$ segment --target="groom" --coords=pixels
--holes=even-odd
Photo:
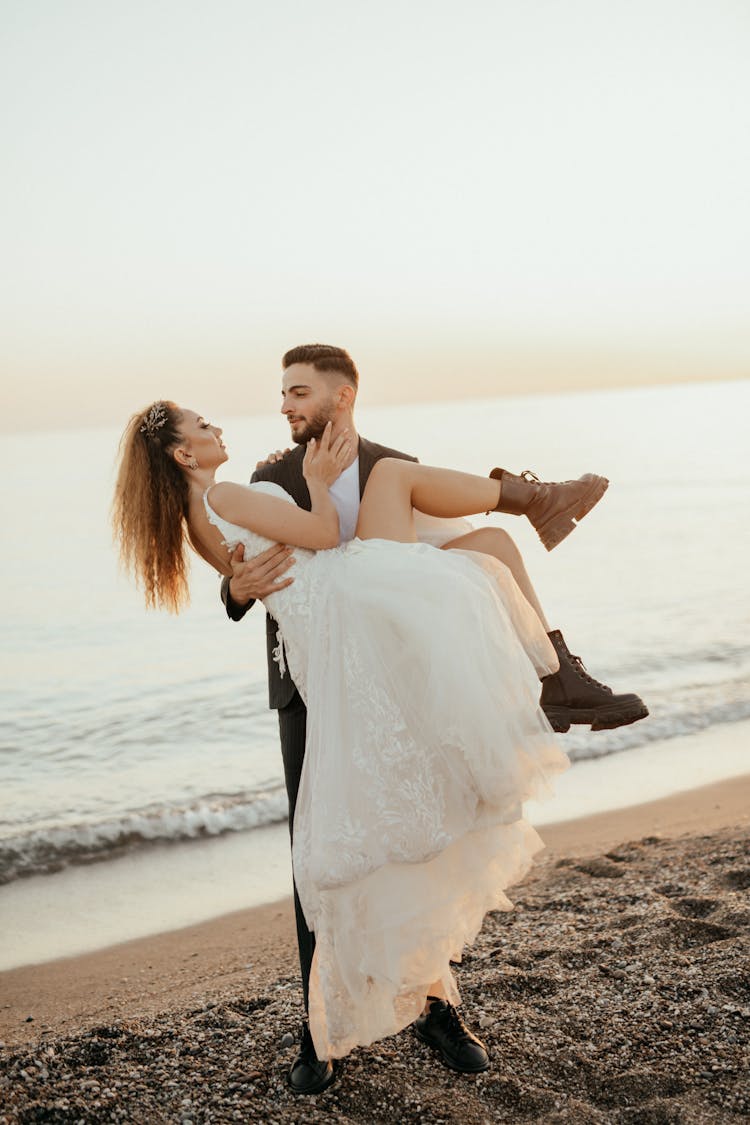
[[[305,447],[310,438],[319,438],[329,420],[333,425],[333,438],[346,427],[352,438],[352,460],[329,490],[338,511],[342,543],[353,537],[362,495],[374,464],[383,457],[412,460],[416,458],[357,437],[353,416],[359,379],[355,364],[344,349],[318,344],[296,347],[283,356],[282,407],[297,449],[259,465],[251,479],[272,481],[283,487],[300,507],[310,510],[310,498],[301,468]],[[568,652],[560,631],[549,633],[560,660],[560,671],[544,679],[541,703],[556,729],[568,729],[571,723],[591,723],[598,728],[632,722],[648,713],[637,695],[617,696],[589,676],[580,661]],[[270,707],[278,711],[281,747],[289,806],[289,826],[291,835],[305,749],[306,708],[287,672],[283,679],[272,653],[277,644],[277,622],[268,615],[266,622]],[[293,582],[287,571],[294,561],[291,550],[279,544],[253,559],[244,560],[241,545],[232,558],[233,575],[222,582],[222,599],[231,620],[239,621],[254,602]],[[425,1012],[415,1023],[418,1037],[438,1049],[445,1064],[462,1072],[476,1073],[487,1068],[489,1061],[482,1043],[468,1031],[454,1006],[430,997]],[[536,525],[555,510],[555,499],[543,490],[550,486],[531,484],[509,475],[509,486],[504,485],[498,510],[527,515]],[[316,1093],[326,1088],[335,1078],[331,1061],[317,1059],[306,1021],[300,1051],[289,1072],[289,1084],[297,1093]],[[315,945],[314,935],[308,930],[295,885],[294,900],[304,1000],[307,1011],[309,980]],[[522,586],[526,575],[511,537],[495,532],[495,557],[501,557]],[[472,550],[471,536],[464,536],[453,545]],[[482,550],[480,538],[473,549]]]

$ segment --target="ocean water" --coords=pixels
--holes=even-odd
[[[266,707],[264,614],[258,606],[239,624],[225,618],[216,577],[200,560],[193,565],[193,604],[180,618],[143,610],[137,594],[118,571],[107,522],[118,433],[117,429],[6,436],[0,449],[4,543],[0,600],[2,730],[0,734],[0,883],[147,849],[159,843],[251,831],[286,818],[286,807],[275,714]],[[419,456],[420,460],[485,473],[493,466],[534,470],[544,479],[565,479],[589,470],[604,473],[612,481],[606,497],[569,539],[548,555],[525,520],[497,516],[473,521],[497,523],[514,533],[550,620],[594,675],[618,689],[642,693],[651,711],[650,719],[613,732],[573,731],[561,741],[575,761],[634,750],[750,717],[750,599],[746,561],[750,553],[750,456],[747,437],[750,381],[360,410],[360,433]],[[266,452],[288,440],[281,417],[221,418],[231,458],[222,475],[243,480]]]

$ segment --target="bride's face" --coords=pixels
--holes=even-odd
[[[213,468],[227,461],[228,457],[225,445],[221,439],[222,429],[209,423],[200,415],[190,410],[183,410],[180,430],[190,455],[198,462],[198,468],[207,469]]]

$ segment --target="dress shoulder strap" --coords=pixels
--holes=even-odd
[[[218,528],[219,530],[223,530],[223,526],[227,521],[223,520],[213,509],[210,505],[208,499],[208,494],[215,485],[211,485],[203,492],[203,502],[207,517],[210,523]]]

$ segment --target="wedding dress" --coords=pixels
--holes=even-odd
[[[543,842],[522,816],[522,801],[550,794],[548,779],[568,766],[539,705],[539,676],[557,670],[556,654],[538,618],[503,565],[477,552],[442,551],[429,544],[356,539],[335,549],[317,552],[294,548],[293,584],[265,599],[265,606],[279,624],[277,658],[283,674],[290,674],[308,708],[306,750],[294,821],[293,865],[297,888],[316,946],[310,981],[310,1027],[318,1058],[337,1057],[405,1027],[421,1012],[427,989],[455,1004],[459,997],[449,964],[476,935],[488,910],[512,908],[503,890],[523,876]],[[230,549],[242,542],[247,558],[266,549],[271,541],[217,516],[204,496],[206,512]],[[247,486],[295,502],[278,484],[259,481]]]

